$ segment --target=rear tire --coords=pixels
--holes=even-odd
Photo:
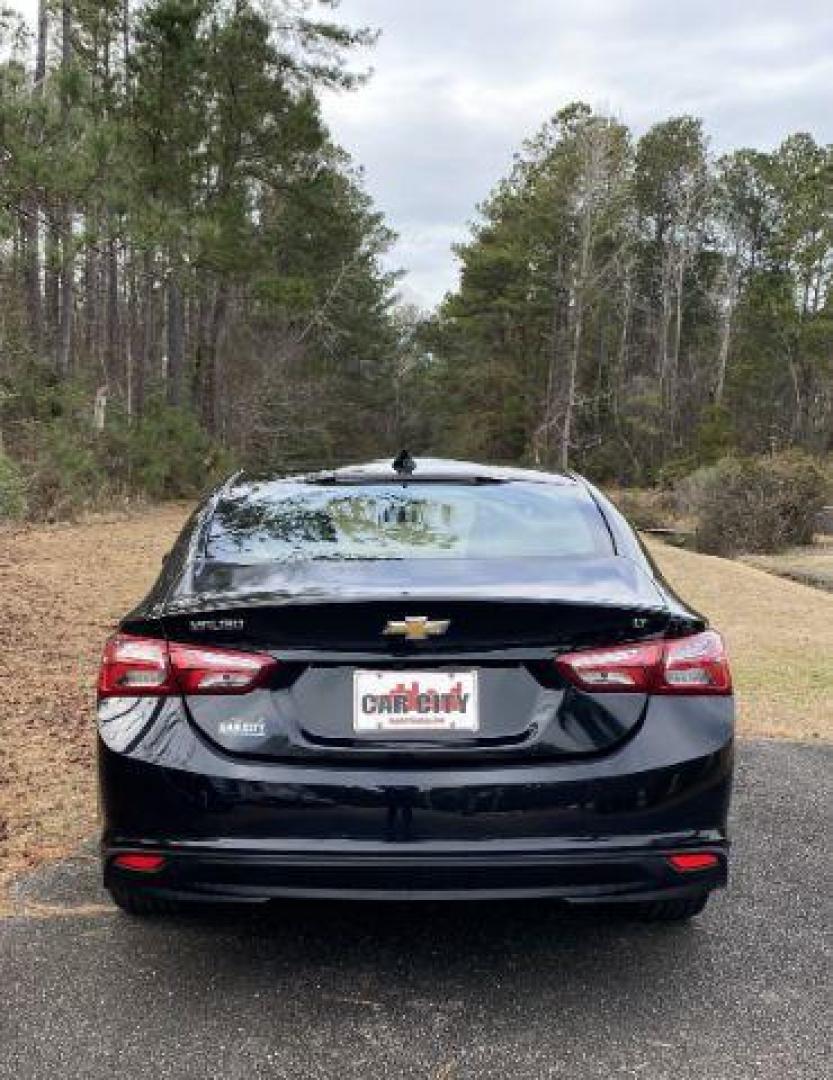
[[[708,901],[708,893],[704,892],[698,895],[682,899],[661,900],[635,905],[637,917],[646,922],[662,922],[669,923],[686,921],[700,914],[705,908]]]
[[[110,886],[109,891],[113,901],[120,910],[134,917],[153,917],[174,914],[181,910],[181,906],[176,900],[155,896],[142,891],[118,886]]]

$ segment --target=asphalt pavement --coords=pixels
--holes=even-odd
[[[91,853],[40,871],[20,884],[16,896],[32,913],[0,920],[0,1079],[219,1078],[362,1078],[505,1078],[761,1080],[829,1080],[833,1072],[830,923],[833,904],[833,746],[744,741],[739,747],[739,774],[733,818],[735,844],[731,887],[714,898],[703,916],[686,926],[649,926],[620,917],[572,912],[541,902],[394,905],[323,902],[283,903],[263,909],[230,909],[147,922],[132,920],[110,908],[99,888]]]

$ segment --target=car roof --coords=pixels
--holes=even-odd
[[[579,482],[573,474],[550,473],[541,470],[484,464],[466,461],[429,457],[418,457],[410,460],[413,470],[405,472],[394,469],[394,459],[380,459],[370,462],[292,475],[277,473],[237,474],[229,483],[234,487],[275,482],[288,482],[318,484],[440,481],[527,482],[563,485],[574,485]]]

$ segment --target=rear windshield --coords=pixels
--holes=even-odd
[[[312,560],[515,559],[533,557],[588,556],[613,553],[612,542],[599,510],[585,490],[577,486],[522,482],[473,485],[446,483],[311,486],[288,481],[250,486],[219,501],[210,526],[205,553],[209,561],[239,565]]]

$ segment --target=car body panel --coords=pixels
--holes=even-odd
[[[669,872],[664,854],[689,848],[719,852],[719,867],[697,880],[700,888],[720,886],[726,879],[727,822],[732,770],[731,708],[725,699],[713,699],[704,714],[700,702],[674,700],[672,710],[650,707],[641,732],[615,752],[569,763],[453,767],[274,763],[234,759],[208,745],[183,716],[181,702],[159,704],[129,756],[101,746],[106,881],[119,880],[112,858],[121,850],[159,850],[172,860],[169,873],[155,884],[184,896],[247,899],[287,896],[467,897],[549,895],[575,902],[689,892],[693,884]]]
[[[583,692],[558,677],[553,660],[563,650],[677,636],[702,630],[708,623],[669,589],[625,521],[598,491],[577,478],[533,473],[534,482],[585,486],[610,532],[613,554],[588,559],[462,562],[425,561],[222,568],[225,580],[199,560],[212,511],[228,484],[197,511],[175,545],[151,594],[120,624],[123,631],[183,642],[266,652],[280,660],[273,682],[244,695],[106,699],[98,705],[105,881],[166,894],[248,900],[287,895],[438,896],[549,895],[574,902],[689,894],[725,884],[733,747],[733,698]],[[482,708],[478,733],[359,735],[352,728],[352,678],[357,669],[476,671]],[[528,471],[418,461],[421,482],[510,483]],[[411,615],[449,622],[446,634],[424,641],[393,640],[383,633],[388,622]],[[119,851],[163,851],[168,861],[161,874],[138,880],[113,865]],[[711,871],[685,879],[667,866],[666,853],[694,847],[719,855]],[[390,483],[389,465],[373,464],[306,478],[311,483]]]

